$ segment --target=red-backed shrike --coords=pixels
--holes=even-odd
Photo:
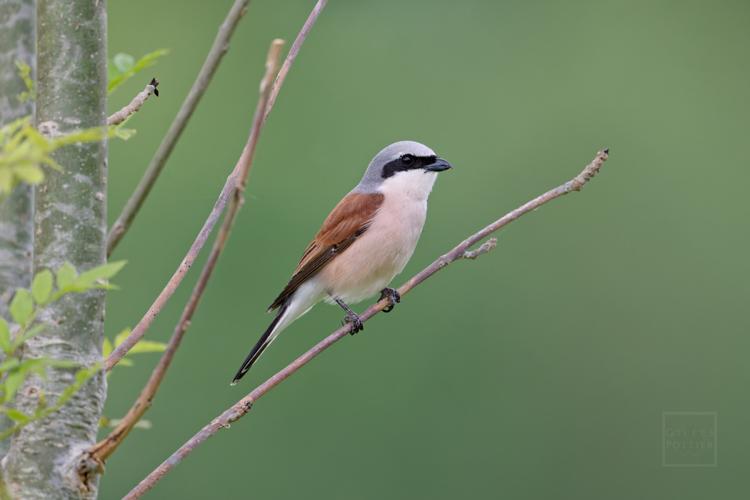
[[[350,324],[352,335],[363,328],[362,321],[348,306],[381,292],[381,298],[388,297],[392,303],[384,312],[388,311],[401,299],[395,289],[386,288],[393,278],[402,271],[412,255],[422,231],[426,216],[428,198],[438,173],[451,168],[450,164],[425,145],[411,141],[402,141],[387,146],[372,159],[360,183],[340,201],[325,220],[321,228],[305,251],[290,281],[269,307],[269,311],[278,309],[277,315],[252,349],[233,379],[233,384],[243,377],[265,349],[284,329],[322,300],[337,304],[347,312],[345,321]]]

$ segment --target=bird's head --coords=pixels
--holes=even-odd
[[[431,149],[425,145],[414,141],[401,141],[392,144],[381,150],[371,161],[357,189],[364,192],[385,192],[398,190],[406,191],[415,196],[427,198],[439,172],[452,168],[451,164],[441,158]]]

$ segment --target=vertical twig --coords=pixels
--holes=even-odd
[[[263,120],[267,119],[269,114],[275,103],[281,88],[281,84],[285,79],[299,52],[309,33],[316,22],[320,14],[327,4],[327,0],[318,0],[299,32],[292,45],[286,58],[279,71],[269,98],[269,103]]]
[[[135,425],[149,406],[179,345],[180,341],[199,302],[203,292],[229,236],[231,229],[243,200],[244,191],[269,101],[270,92],[274,78],[277,74],[279,57],[284,41],[277,39],[272,42],[267,55],[265,74],[260,84],[259,96],[250,133],[247,142],[231,176],[232,181],[229,190],[231,200],[218,235],[215,241],[210,255],[180,320],[167,349],[135,403],[112,432],[88,451],[87,456],[100,465],[113,453]]]
[[[154,397],[188,328],[224,247],[237,212],[232,210],[231,205],[217,238],[172,335],[165,351],[137,399],[113,431],[88,452],[88,457],[101,464],[111,456],[151,405]],[[320,0],[313,9],[297,36],[281,68],[277,74],[263,114],[263,120],[267,119],[274,103],[274,98],[278,93],[301,47],[325,4],[325,0]],[[247,147],[253,135],[251,131]]]
[[[233,176],[238,172],[239,164],[227,180],[216,202],[202,228],[178,268],[126,340],[114,350],[105,362],[105,369],[110,370],[143,336],[181,282],[200,252],[226,204],[232,189]],[[294,58],[326,2],[323,0],[319,0],[303,26],[294,43],[295,51],[290,50],[289,54],[282,68],[286,67],[286,72],[282,74],[281,69],[275,80],[264,116],[264,121],[272,107],[271,96],[277,95],[291,66],[290,57]]]
[[[129,228],[165,165],[171,153],[212,79],[224,55],[228,49],[230,40],[239,22],[245,13],[250,0],[235,0],[220,28],[209,52],[186,98],[148,166],[142,178],[109,232],[107,246],[107,256],[111,255],[114,249]]]

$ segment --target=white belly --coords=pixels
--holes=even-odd
[[[389,284],[395,276],[402,271],[413,254],[425,222],[427,205],[426,197],[414,197],[386,191],[384,201],[367,231],[347,249],[323,269],[319,276],[328,293],[339,298],[348,303],[355,303],[375,295]]]

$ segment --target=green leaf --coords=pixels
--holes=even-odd
[[[0,168],[0,193],[9,193],[14,189],[16,182],[12,170],[7,168]]]
[[[4,387],[3,394],[5,402],[13,400],[16,392],[23,382],[27,375],[26,371],[22,370],[17,370],[19,371],[14,371],[8,374],[4,382]]]
[[[23,116],[7,124],[0,127],[0,143],[4,143],[10,137],[17,133],[21,129],[25,126],[31,123],[31,116]]]
[[[134,426],[134,428],[146,430],[150,430],[153,426],[151,420],[141,419]]]
[[[71,360],[65,360],[46,358],[40,358],[45,360],[45,365],[57,368],[79,368],[81,364]]]
[[[21,102],[25,102],[30,99],[34,99],[34,83],[31,77],[31,66],[20,60],[16,60],[15,63],[18,70],[18,74],[24,83],[26,90],[18,95],[18,100]]]
[[[137,133],[135,129],[127,128],[123,127],[123,123],[122,125],[111,126],[112,135],[122,140],[128,140]]]
[[[151,421],[145,419],[141,419],[132,427],[134,428],[148,430],[152,428],[153,426]],[[122,421],[122,419],[107,419],[106,425],[113,428],[118,426]]]
[[[115,336],[114,342],[114,346],[117,347],[129,336],[131,332],[130,328],[125,328]]]
[[[143,56],[130,66],[126,63],[129,63],[128,57],[133,58],[125,54],[117,54],[113,59],[111,67],[113,68],[112,74],[110,74],[108,86],[108,93],[111,93],[126,81],[141,71],[156,64],[157,60],[170,52],[165,49],[158,49]],[[114,60],[119,57],[118,61]]]
[[[12,343],[11,351],[14,351],[20,347],[24,343],[31,338],[37,335],[43,331],[45,327],[43,324],[39,324],[32,327],[16,336]]]
[[[43,157],[40,161],[44,164],[56,171],[59,172],[64,172],[64,170],[60,164],[55,161],[52,157]]]
[[[167,349],[167,344],[162,342],[151,341],[145,340],[141,340],[134,345],[132,349],[128,353],[128,355],[143,353],[163,352]]]
[[[20,363],[19,359],[14,357],[10,357],[0,364],[0,375],[8,371],[16,368]]]
[[[33,91],[34,83],[31,77],[31,68],[28,64],[21,60],[16,60],[15,63],[18,70],[19,75],[23,81],[25,86],[28,91]]]
[[[57,291],[52,295],[50,300],[56,300],[68,293],[81,293],[93,289],[114,289],[117,287],[105,281],[118,273],[126,263],[126,261],[115,261],[98,266],[82,273],[78,275],[75,269],[70,263],[66,262],[57,272]]]
[[[52,147],[56,149],[57,148],[68,145],[82,143],[97,142],[101,141],[109,136],[109,127],[92,127],[75,131],[68,134],[57,137],[51,141]]]
[[[25,289],[21,288],[16,291],[16,293],[10,305],[10,312],[13,319],[19,325],[24,326],[31,318],[34,312],[34,306],[31,293]]]
[[[62,167],[50,155],[56,150],[67,145],[102,141],[106,138],[113,137],[126,138],[133,134],[128,129],[104,126],[87,128],[60,135],[56,134],[47,134],[53,137],[48,137],[33,127],[29,117],[24,117],[0,128],[0,197],[8,194],[21,182],[32,185],[37,184],[44,179],[46,167],[57,170],[62,171]],[[136,62],[131,70],[135,71]],[[30,90],[25,93],[31,95]]]
[[[131,367],[135,364],[132,360],[127,357],[123,357],[118,363],[117,366],[126,367]]]
[[[75,282],[78,285],[86,287],[93,287],[98,280],[106,280],[114,276],[125,266],[126,261],[122,261],[118,261],[107,263],[84,272],[79,275]]]
[[[10,335],[9,326],[7,322],[4,318],[0,317],[0,347],[6,354],[10,354],[11,350],[11,340]]]
[[[47,368],[52,360],[49,358],[44,357],[40,358],[31,358],[22,360],[18,368],[18,371],[24,374],[33,373],[37,375],[42,379],[46,379],[47,373]]]
[[[57,272],[57,285],[58,289],[64,289],[71,285],[76,278],[77,277],[77,273],[74,267],[69,262],[65,262],[60,268]]]
[[[53,277],[52,272],[46,269],[36,274],[32,283],[31,291],[34,299],[37,304],[44,305],[49,300],[53,286]]]
[[[33,418],[16,409],[12,408],[7,408],[3,411],[8,417],[17,422],[21,424],[25,424],[29,423]]]
[[[44,179],[44,171],[35,164],[17,164],[13,169],[13,173],[21,180],[29,184],[34,185],[41,183]]]
[[[135,59],[132,55],[124,53],[117,53],[113,58],[113,62],[114,66],[120,73],[124,73],[131,70],[135,64]]]

